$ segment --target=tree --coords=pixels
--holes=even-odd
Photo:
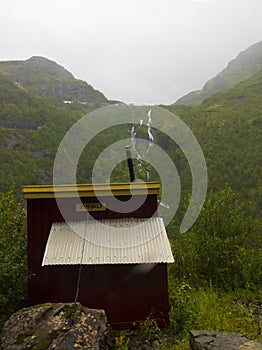
[[[238,288],[254,287],[255,288],[261,286],[261,273],[259,267],[262,263],[261,228],[261,222],[246,218],[240,205],[236,199],[235,195],[231,189],[227,187],[219,192],[210,194],[207,200],[199,218],[191,230],[187,233],[177,238],[174,242],[174,250],[175,262],[173,274],[180,280],[188,281],[194,285],[198,285],[209,284],[223,290],[232,290]]]
[[[26,251],[26,212],[16,200],[13,188],[0,196],[0,322],[2,322],[15,311],[24,305],[26,298],[27,274],[27,265],[26,260],[27,256]]]

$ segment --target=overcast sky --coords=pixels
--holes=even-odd
[[[0,60],[26,59],[34,55],[44,56],[59,63],[71,72],[75,77],[86,81],[106,95],[109,99],[150,104],[169,104],[190,91],[201,88],[205,82],[222,70],[241,51],[262,39],[262,0],[72,0],[2,0],[0,15]]]

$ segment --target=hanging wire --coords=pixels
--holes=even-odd
[[[80,263],[78,273],[76,289],[75,297],[74,302],[76,303],[78,299],[80,288],[81,277],[83,262],[83,258],[85,245],[87,234],[87,222],[88,218],[86,218],[85,225],[85,235],[83,239],[81,252]]]

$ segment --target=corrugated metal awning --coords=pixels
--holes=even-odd
[[[162,218],[158,217],[154,217],[146,219],[130,218],[105,220],[91,220],[72,222],[53,223],[49,236],[44,255],[42,265],[65,265],[86,264],[90,265],[103,264],[162,263],[172,263],[174,260]]]

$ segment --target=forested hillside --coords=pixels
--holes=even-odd
[[[84,81],[76,79],[74,77],[70,72],[55,62],[43,57],[34,56],[24,61],[4,61],[0,62],[0,72],[10,77],[14,82],[18,83],[33,95],[48,98],[59,99],[57,100],[64,101],[83,102],[88,104],[95,105],[107,104],[109,102],[106,98],[100,91],[96,90],[90,85]]]
[[[178,106],[174,105],[167,108],[178,115],[191,127],[201,146],[207,163],[209,183],[209,189],[218,190],[224,187],[227,182],[239,195],[239,198],[248,204],[246,208],[256,214],[261,214],[262,204],[261,200],[262,188],[262,175],[261,153],[262,141],[262,70],[260,73],[228,90],[222,91],[203,101],[200,105],[188,106]]]
[[[206,158],[209,178],[209,189],[218,190],[224,187],[227,182],[238,194],[241,199],[248,203],[247,210],[257,215],[261,209],[261,144],[262,140],[261,121],[261,108],[262,74],[260,73],[228,90],[223,91],[203,101],[199,106],[183,106],[173,105],[166,108],[180,117],[191,128],[198,140]],[[0,170],[0,191],[6,191],[13,182],[18,187],[24,184],[47,183],[52,182],[52,173],[53,161],[59,144],[63,136],[74,122],[95,108],[76,103],[66,104],[59,102],[54,103],[47,99],[33,97],[21,87],[4,76],[0,76],[0,133],[1,137],[0,150],[0,160],[3,165]],[[102,150],[111,142],[128,137],[127,126],[111,129],[93,140],[80,159],[78,175],[78,182],[91,182],[92,166]],[[190,173],[187,168],[187,160],[183,158],[179,149],[174,148],[161,137],[157,137],[160,146],[168,152],[178,167],[182,181],[186,185],[190,186],[191,182]],[[126,165],[122,163],[112,176],[112,180],[119,181],[129,180]],[[152,174],[151,181],[157,175]]]
[[[0,73],[0,162],[2,165],[0,168],[0,192],[7,191],[13,183],[18,189],[24,184],[47,183],[51,183],[52,167],[55,153],[60,141],[68,129],[75,121],[93,108],[81,104],[66,104],[38,97],[34,97],[18,84],[15,83],[5,76]]]
[[[262,68],[262,41],[253,45],[241,53],[227,65],[228,66],[213,78],[208,81],[201,90],[193,91],[187,94],[181,98],[176,101],[176,104],[197,104],[202,102],[206,98],[213,95],[218,92],[222,90],[228,89],[260,72]]]

